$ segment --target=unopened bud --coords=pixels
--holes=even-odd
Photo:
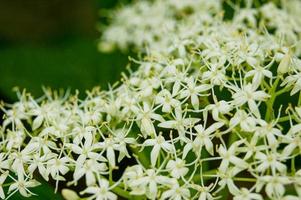
[[[75,191],[68,189],[63,189],[62,191],[62,195],[65,200],[80,200],[80,198]]]
[[[289,52],[285,54],[280,63],[278,67],[277,72],[279,74],[284,74],[288,72],[289,72],[290,68],[291,60],[291,56],[290,52]]]

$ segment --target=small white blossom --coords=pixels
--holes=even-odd
[[[19,191],[22,196],[27,197],[31,196],[33,193],[27,188],[35,187],[41,184],[35,180],[30,180],[24,179],[24,178],[23,174],[18,174],[18,178],[15,183],[11,184],[9,187],[8,192],[12,192]]]
[[[162,200],[167,199],[176,200],[189,199],[191,195],[189,189],[184,185],[185,186],[180,186],[178,182],[174,181],[176,182],[172,184],[170,189],[162,193],[161,198]]]
[[[265,101],[269,96],[268,94],[263,91],[257,91],[257,89],[254,85],[250,84],[246,84],[248,85],[244,85],[240,88],[235,87],[233,88],[235,92],[232,97],[233,97],[234,101],[233,103],[238,106],[242,106],[243,104],[247,103],[251,111],[256,117],[260,117],[260,113],[256,101]]]
[[[169,172],[170,171],[171,176],[175,178],[181,178],[179,177],[184,176],[188,173],[189,169],[185,166],[185,160],[184,160],[177,158],[175,159],[177,160],[169,160],[166,166],[166,168]]]
[[[147,139],[143,144],[143,146],[153,146],[153,148],[151,152],[150,159],[151,157],[151,162],[152,166],[155,166],[156,162],[160,152],[161,148],[166,151],[169,152],[171,152],[173,149],[173,145],[166,141],[162,135],[159,135],[158,137],[157,135],[155,139]]]
[[[102,200],[117,200],[117,195],[110,191],[111,189],[108,181],[104,179],[100,179],[97,186],[91,186],[87,188],[83,191],[82,190],[82,194],[89,194],[93,195],[87,198],[89,199]]]

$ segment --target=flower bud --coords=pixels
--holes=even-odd
[[[285,54],[280,63],[278,67],[277,72],[279,74],[284,74],[288,72],[289,72],[290,68],[291,60],[291,55],[289,52]]]
[[[63,196],[65,200],[80,200],[80,198],[75,191],[68,189],[63,189],[62,192],[62,196]]]

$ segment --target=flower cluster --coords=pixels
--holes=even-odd
[[[19,101],[13,104],[0,105],[5,115],[0,131],[0,198],[6,198],[2,188],[8,187],[8,197],[18,191],[25,197],[32,195],[30,188],[38,185],[37,176],[57,182],[68,181],[69,186],[84,182],[87,188],[78,194],[69,190],[62,190],[67,199],[79,199],[78,195],[84,195],[87,199],[106,200],[116,200],[118,196],[128,199],[192,199],[207,200],[232,198],[236,200],[246,199],[253,200],[270,199],[281,200],[297,200],[301,198],[301,81],[301,46],[299,42],[301,35],[300,1],[293,0],[277,5],[270,3],[257,7],[255,1],[246,1],[245,5],[228,4],[234,11],[233,16],[230,20],[222,15],[226,12],[224,2],[200,0],[175,1],[169,0],[164,1],[156,0],[152,2],[140,1],[121,9],[114,17],[112,24],[103,35],[102,48],[114,47],[126,48],[133,44],[145,57],[139,60],[132,59],[132,64],[139,66],[136,71],[130,70],[122,76],[121,83],[106,90],[94,89],[88,92],[86,98],[82,100],[76,95],[61,94],[45,89],[45,95],[36,100],[26,92],[18,93]],[[72,179],[65,180],[66,174],[71,174]]]

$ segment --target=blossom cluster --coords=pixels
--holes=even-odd
[[[234,10],[233,17],[229,19],[225,17],[225,2],[202,0],[150,1],[139,1],[120,9],[114,16],[111,26],[104,32],[100,46],[106,50],[114,46],[124,49],[134,46],[144,57],[140,59],[131,59],[132,64],[138,66],[136,71],[129,69],[127,73],[122,74],[121,83],[114,85],[108,90],[94,89],[88,92],[85,99],[80,99],[78,95],[62,94],[46,89],[44,96],[36,99],[26,92],[18,93],[19,101],[13,104],[0,104],[5,117],[0,130],[0,198],[5,199],[17,192],[26,197],[32,195],[31,188],[38,185],[37,177],[55,181],[58,189],[58,182],[66,181],[69,186],[84,183],[86,188],[78,193],[70,190],[63,190],[63,195],[69,200],[84,198],[100,200],[114,200],[120,197],[128,199],[187,199],[210,200],[216,199],[255,200],[268,199],[283,200],[297,200],[301,198],[301,81],[301,46],[299,42],[301,37],[301,18],[300,14],[301,2],[297,0],[286,1],[281,4],[267,3],[259,6],[251,1],[246,1],[244,5],[226,4]]]

